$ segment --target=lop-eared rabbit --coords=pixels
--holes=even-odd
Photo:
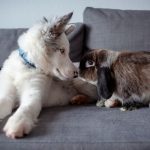
[[[97,49],[86,54],[82,59],[80,63],[80,76],[85,80],[91,83],[96,85],[100,101],[96,104],[101,106],[104,100],[104,102],[106,107],[113,107],[120,104],[120,101],[123,107],[122,110],[133,109],[137,107],[141,107],[144,106],[149,105],[150,101],[150,52],[146,52],[142,51],[138,52],[124,51],[113,51],[109,50]]]

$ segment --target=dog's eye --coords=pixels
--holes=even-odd
[[[61,54],[64,54],[65,53],[65,49],[63,48],[60,49]]]
[[[91,60],[88,60],[86,63],[86,68],[92,67],[95,66],[95,62]]]

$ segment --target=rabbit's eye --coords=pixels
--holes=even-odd
[[[95,62],[92,60],[88,60],[87,62],[86,60],[86,64],[85,67],[87,68],[95,66]]]

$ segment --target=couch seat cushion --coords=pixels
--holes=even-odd
[[[37,125],[30,134],[24,138],[16,140],[12,140],[5,137],[4,133],[0,132],[0,150],[20,150],[24,149],[41,150],[47,150],[51,149],[58,150],[75,150],[79,149],[94,150],[106,150],[110,149],[132,150],[138,150],[150,148],[150,108],[145,108],[133,111],[122,112],[117,108],[110,108],[112,109],[104,108],[99,108],[92,105],[86,106],[70,106],[49,108],[43,110],[39,118],[39,121]],[[4,120],[0,125],[1,130],[5,122]]]

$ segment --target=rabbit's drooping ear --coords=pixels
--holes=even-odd
[[[112,75],[110,68],[106,67],[99,67],[97,71],[98,79],[97,87],[98,89],[98,95],[99,95],[105,99],[109,99],[112,95],[114,91],[115,87],[115,80]]]

